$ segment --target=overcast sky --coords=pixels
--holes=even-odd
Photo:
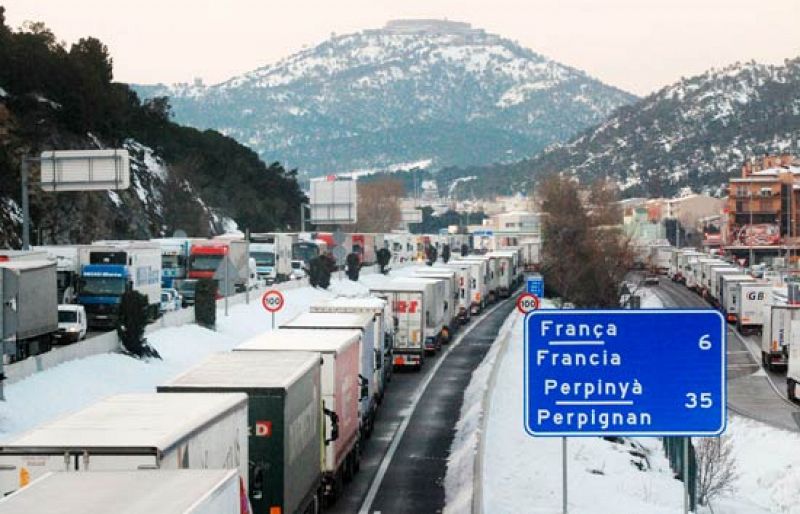
[[[44,21],[60,39],[70,43],[89,34],[107,43],[114,60],[115,79],[124,82],[155,83],[187,82],[198,76],[211,84],[270,63],[326,39],[332,33],[342,34],[382,26],[387,20],[399,18],[445,18],[467,22],[516,41],[555,60],[581,69],[608,83],[642,96],[682,77],[697,74],[709,68],[752,59],[773,64],[800,55],[800,0],[296,0],[0,0],[6,8],[8,24],[17,29],[25,20]]]

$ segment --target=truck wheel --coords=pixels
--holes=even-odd
[[[765,367],[769,366],[768,365],[768,361],[766,352],[763,351],[761,352],[762,356],[762,365]]]
[[[795,402],[796,402],[797,399],[795,393],[795,388],[796,384],[794,380],[791,379],[787,379],[787,396],[790,401]]]

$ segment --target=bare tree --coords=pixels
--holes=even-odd
[[[542,269],[547,281],[564,300],[583,307],[617,307],[619,288],[632,263],[632,254],[629,242],[618,226],[619,222],[615,189],[606,183],[595,186],[585,195],[574,180],[559,176],[551,176],[537,184],[544,214],[543,231]],[[583,204],[582,197],[587,197],[588,207]]]
[[[733,492],[735,482],[738,476],[735,459],[732,454],[733,447],[729,437],[721,437],[719,438],[703,438],[696,440],[695,449],[697,461],[697,502],[702,505],[708,505],[712,500],[725,493]]]
[[[404,187],[401,181],[389,177],[371,182],[359,182],[358,187],[358,220],[353,231],[371,233],[388,233],[397,228],[401,220],[400,201],[404,193]]]

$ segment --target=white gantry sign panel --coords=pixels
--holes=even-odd
[[[108,150],[78,150],[46,151],[41,153],[41,189],[50,192],[67,191],[110,190],[127,189],[130,185],[130,163],[128,151],[124,149],[112,149]]]

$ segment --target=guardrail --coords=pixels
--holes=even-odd
[[[491,408],[491,399],[506,352],[507,347],[511,338],[513,322],[508,322],[502,327],[498,337],[500,346],[492,367],[484,394],[481,403],[481,409],[477,439],[477,446],[473,468],[473,492],[471,513],[476,514],[483,514],[483,468],[486,434],[488,426],[488,414]],[[494,344],[499,344],[496,340]]]
[[[72,344],[54,347],[50,351],[15,362],[4,366],[5,379],[3,384],[12,384],[39,372],[56,366],[63,363],[99,354],[117,352],[121,349],[121,344],[114,330],[102,333]],[[145,330],[146,334],[163,328],[176,327],[195,322],[194,308],[188,308],[175,311],[167,312],[157,320],[147,326]],[[307,286],[307,279],[293,281],[277,284],[273,287],[280,290],[289,290]],[[239,293],[228,298],[229,306],[239,305],[246,302],[248,296],[244,293]],[[249,291],[250,301],[260,302],[260,298],[263,290],[259,289]],[[224,299],[219,299],[217,303],[218,310],[223,307]]]

